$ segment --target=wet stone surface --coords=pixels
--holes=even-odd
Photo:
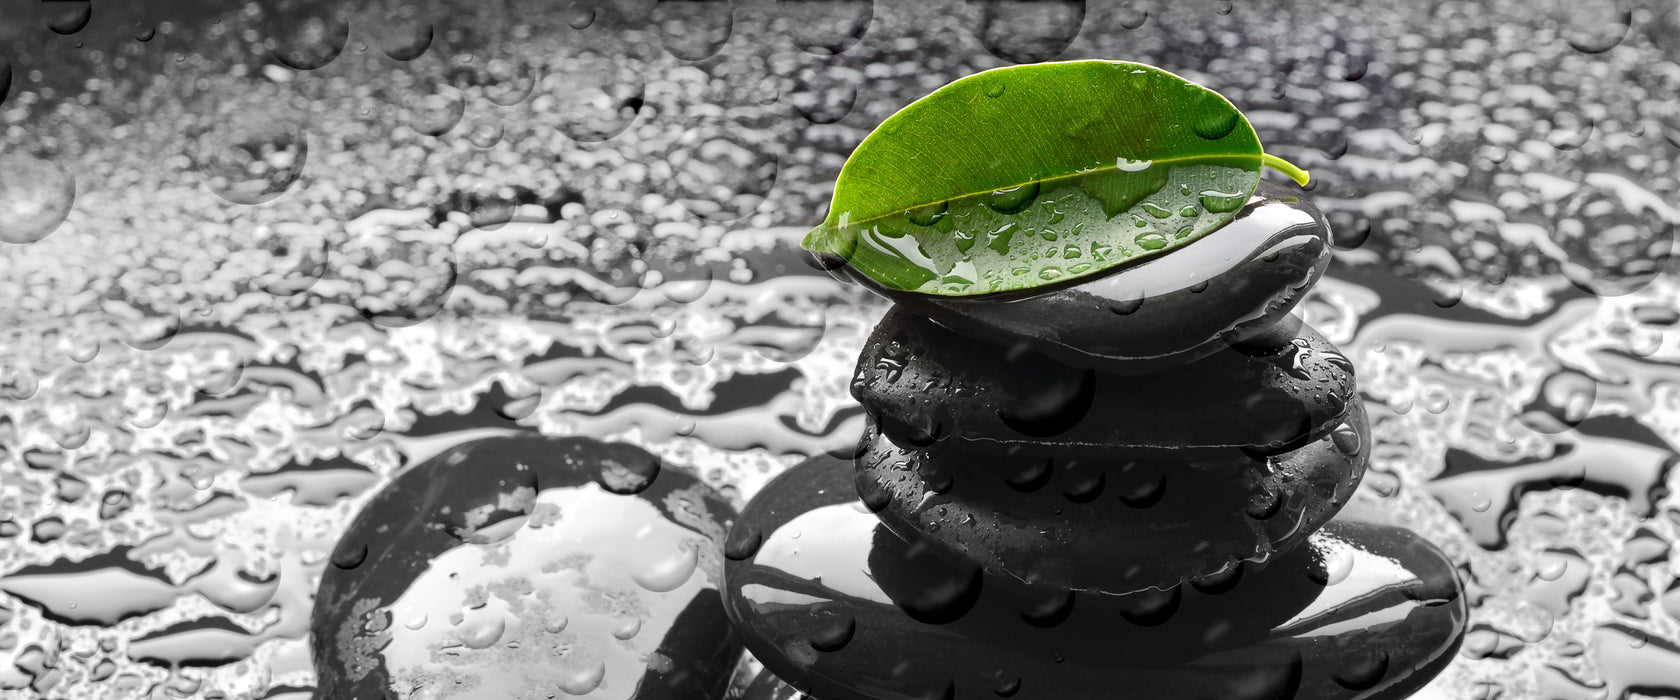
[[[759,673],[742,693],[741,700],[810,700],[810,696],[806,695],[791,685],[766,670]]]
[[[484,439],[456,446],[398,476],[362,510],[336,548],[321,583],[312,619],[320,698],[438,697],[463,698],[570,697],[633,700],[719,698],[740,647],[729,627],[718,595],[722,561],[720,544],[734,516],[731,507],[703,484],[636,447],[577,438],[521,436]]]
[[[1107,457],[1116,450],[1156,449],[1175,456],[1190,448],[1233,447],[1278,452],[1324,437],[1342,421],[1355,394],[1353,367],[1346,357],[1309,326],[1300,326],[1298,335],[1267,349],[1226,348],[1198,362],[1145,375],[1129,376],[1064,364],[1039,353],[977,341],[944,328],[904,308],[895,308],[878,324],[859,359],[851,392],[890,437],[905,445],[941,445],[941,449],[976,451],[1017,447],[1023,455]]]
[[[1240,560],[1264,561],[1297,545],[1331,518],[1355,492],[1369,459],[1370,436],[1363,407],[1358,403],[1332,433],[1293,451],[1265,458],[1233,449],[1176,459],[1147,458],[1071,459],[1020,457],[1004,451],[989,455],[934,453],[897,446],[873,428],[865,435],[865,451],[857,466],[857,490],[886,525],[903,536],[966,557],[986,570],[1042,588],[1119,594],[1175,586],[1189,579],[1230,569]]]
[[[908,700],[912,698],[1111,698],[1119,687],[1138,697],[1278,698],[1404,698],[1419,688],[1453,656],[1464,630],[1466,608],[1455,569],[1438,549],[1409,531],[1382,524],[1364,507],[1347,511],[1296,549],[1262,569],[1245,566],[1213,579],[1173,589],[1128,596],[1052,595],[1033,600],[997,588],[975,568],[892,534],[850,491],[847,460],[824,455],[775,478],[747,507],[730,538],[758,542],[755,548],[734,551],[725,571],[725,601],[750,650],[777,676],[822,700]],[[766,679],[756,686],[763,698],[798,697]]]
[[[850,277],[893,300],[961,331],[1008,345],[1029,341],[1035,349],[1079,365],[1117,359],[1113,371],[1142,371],[1192,361],[1263,331],[1285,317],[1330,263],[1330,229],[1322,213],[1294,187],[1264,180],[1233,221],[1181,249],[1072,284],[1050,285],[1019,294],[946,297],[900,292],[882,288],[860,274]]]

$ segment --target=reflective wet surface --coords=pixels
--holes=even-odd
[[[691,62],[723,29],[710,23],[688,43],[662,26],[627,30],[653,3],[362,4],[343,46],[333,13],[207,0],[175,3],[18,3],[0,24],[0,298],[6,299],[0,390],[0,696],[310,698],[317,684],[309,622],[315,588],[356,513],[404,468],[470,439],[525,429],[633,443],[696,472],[738,506],[769,478],[817,451],[852,448],[865,422],[847,386],[883,305],[810,270],[785,247],[819,218],[845,155],[892,110],[957,76],[1062,49],[1061,57],[1121,56],[1172,68],[1241,104],[1268,149],[1314,172],[1313,200],[1330,224],[1334,263],[1296,310],[1355,365],[1371,424],[1371,463],[1360,492],[1443,549],[1466,580],[1470,633],[1423,699],[1673,696],[1680,607],[1672,563],[1680,520],[1672,458],[1680,435],[1673,246],[1677,13],[1653,2],[1093,3],[1040,15],[1003,3],[777,2],[771,15],[740,2],[719,52]]]

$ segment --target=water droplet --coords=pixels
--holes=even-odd
[[[660,459],[649,454],[645,459],[639,457],[636,461],[628,463],[614,458],[602,458],[599,474],[599,483],[608,491],[623,495],[632,495],[640,493],[650,487],[658,476],[661,470]]]
[[[815,650],[827,653],[838,651],[846,646],[852,639],[855,634],[856,626],[855,619],[849,615],[839,615],[821,622],[811,633],[810,645]]]
[[[88,0],[78,0],[74,2],[65,3],[60,7],[69,5],[70,9],[60,11],[46,22],[48,29],[57,34],[67,36],[79,33],[88,26],[92,17],[92,2]]]
[[[666,593],[677,590],[689,580],[697,569],[699,558],[699,542],[691,542],[678,543],[678,552],[673,556],[666,556],[653,566],[632,573],[632,579],[644,589],[657,593]]]
[[[1240,192],[1226,192],[1212,189],[1200,191],[1199,200],[1203,208],[1212,213],[1228,213],[1240,209],[1249,197]]]
[[[1390,663],[1388,651],[1378,649],[1363,658],[1354,659],[1333,673],[1333,680],[1343,688],[1354,691],[1363,691],[1374,687],[1386,677]]]
[[[1443,308],[1450,308],[1457,305],[1462,301],[1465,291],[1462,284],[1450,281],[1445,289],[1437,289],[1437,294],[1433,300],[1434,305]]]
[[[1194,124],[1193,131],[1200,137],[1207,140],[1220,140],[1235,131],[1240,116],[1234,109],[1227,105],[1213,105],[1204,116]]]
[[[1147,250],[1158,250],[1166,247],[1171,243],[1165,235],[1158,232],[1151,231],[1135,237],[1134,241],[1136,245]]]
[[[779,0],[776,8],[784,18],[793,42],[806,52],[822,56],[833,56],[844,52],[861,39],[869,27],[874,16],[875,0],[829,0],[820,2],[808,0]]]
[[[612,630],[612,636],[621,641],[627,641],[635,638],[640,632],[643,626],[643,620],[639,617],[631,617],[625,620],[618,626]]]
[[[1372,231],[1372,224],[1369,218],[1342,212],[1332,212],[1329,218],[1332,246],[1340,250],[1353,250],[1362,247],[1370,238]]]
[[[743,520],[738,522],[731,530],[724,546],[724,554],[727,559],[734,561],[745,561],[755,556],[763,544],[763,537],[761,532],[758,528]]]
[[[822,71],[813,67],[800,71],[791,90],[784,96],[806,120],[814,124],[829,124],[839,122],[850,114],[856,104],[861,73],[848,69],[830,68]]]
[[[987,204],[994,210],[1003,214],[1014,214],[1025,209],[1035,201],[1040,191],[1040,183],[1034,182],[1024,185],[993,191],[987,200]]]
[[[1108,308],[1114,313],[1118,315],[1129,315],[1141,308],[1145,300],[1142,292],[1139,290],[1130,293],[1130,295],[1117,298],[1108,302]]]
[[[1348,55],[1342,69],[1342,78],[1347,81],[1359,81],[1368,73],[1369,67],[1369,59],[1363,56]]]
[[[936,203],[906,210],[905,216],[910,222],[920,226],[931,226],[945,217],[949,211],[949,201],[942,201]]]
[[[1153,167],[1153,160],[1134,160],[1122,157],[1116,159],[1116,169],[1121,172],[1141,172]]]
[[[553,97],[560,131],[574,140],[582,142],[598,142],[607,140],[627,129],[644,107],[645,84],[643,74],[638,70],[609,58],[585,55],[574,57],[561,57],[553,60],[552,72],[543,76],[541,84],[545,91]]]
[[[57,164],[14,151],[0,155],[0,227],[0,241],[15,244],[25,244],[37,242],[57,230],[70,214],[76,199],[76,182],[74,176]],[[2,78],[10,78],[8,66],[0,66],[8,71]],[[0,90],[0,100],[4,100],[4,92]]]
[[[1633,8],[1622,4],[1599,0],[1595,2],[1572,3],[1572,9],[1577,16],[1567,26],[1564,32],[1565,39],[1570,47],[1582,53],[1592,55],[1604,53],[1622,44],[1631,33],[1633,22]]]
[[[278,63],[293,70],[308,71],[323,68],[338,58],[348,43],[350,27],[348,22],[338,16],[316,17],[297,19],[289,31],[276,38],[276,45],[272,57]]]
[[[1125,596],[1123,601],[1122,616],[1125,620],[1139,627],[1156,627],[1166,622],[1175,615],[1182,601],[1183,586],[1178,586],[1166,591],[1151,589]]]
[[[1082,29],[1086,13],[1086,2],[1082,0],[1051,0],[1043,2],[1025,3],[994,0],[981,0],[979,21],[975,34],[985,48],[994,56],[1013,63],[1034,63],[1053,59],[1065,52]]]
[[[1363,439],[1358,430],[1351,425],[1344,423],[1332,431],[1332,440],[1336,448],[1345,455],[1353,456],[1359,453],[1363,447]]]
[[[390,21],[383,26],[381,46],[385,55],[393,60],[404,62],[416,60],[426,53],[433,43],[435,36],[434,27],[430,22],[411,20]]]
[[[687,61],[700,61],[717,54],[730,38],[733,27],[732,3],[718,0],[702,2],[657,2],[652,11],[651,22],[658,30],[665,50],[676,58]]]
[[[1033,460],[1006,477],[1006,484],[1013,489],[1020,492],[1030,492],[1035,491],[1045,486],[1053,475],[1052,464],[1047,460]]]
[[[1268,520],[1280,512],[1283,504],[1283,497],[1275,491],[1266,491],[1261,493],[1257,493],[1245,508],[1245,514],[1249,517],[1256,520]]]
[[[985,88],[985,94],[989,97],[997,98],[1002,96],[1005,92],[1007,86],[1000,80],[990,82]]]
[[[602,685],[605,675],[605,661],[598,661],[592,664],[587,664],[579,668],[569,670],[560,677],[559,684],[561,691],[571,695],[585,695],[591,693]]]
[[[298,181],[308,160],[308,140],[305,131],[296,123],[269,111],[252,110],[220,122],[198,142],[197,163],[203,185],[213,193],[232,203],[246,205],[263,204],[280,197]]]
[[[1139,206],[1156,219],[1167,219],[1173,217],[1173,211],[1152,202],[1142,202]]]
[[[332,565],[338,568],[347,570],[356,568],[366,561],[369,554],[369,550],[366,544],[353,544],[342,540],[332,553],[330,560]]]

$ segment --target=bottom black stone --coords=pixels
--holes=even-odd
[[[808,461],[771,481],[748,506],[731,535],[733,560],[725,564],[724,604],[749,648],[775,676],[821,700],[895,700],[1017,697],[1069,700],[1127,697],[1213,699],[1399,699],[1416,691],[1445,666],[1461,641],[1467,611],[1455,569],[1436,548],[1409,531],[1380,523],[1362,508],[1351,507],[1302,545],[1261,568],[1244,565],[1227,575],[1164,591],[1118,596],[1065,594],[1025,600],[990,584],[977,566],[956,561],[932,547],[907,542],[887,529],[855,498],[851,461],[826,455]],[[766,680],[767,698],[797,697]]]

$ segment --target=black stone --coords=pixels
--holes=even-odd
[[[1342,422],[1356,394],[1352,364],[1312,328],[1302,325],[1296,337],[1269,350],[1227,347],[1200,361],[1145,375],[1120,375],[1062,363],[1038,352],[1014,350],[970,339],[900,307],[889,311],[868,339],[855,373],[851,391],[887,435],[902,444],[956,443],[942,447],[980,453],[1018,448],[1023,456],[1107,456],[1118,450],[1152,449],[1176,456],[1195,448],[1245,448],[1252,451],[1283,452],[1319,439]]]
[[[1330,229],[1322,213],[1290,185],[1264,181],[1230,223],[1185,246],[1104,274],[1022,292],[963,297],[938,296],[889,290],[860,275],[848,276],[895,301],[967,333],[1007,344],[1024,339],[1045,352],[1075,363],[1089,363],[1095,358],[1126,360],[1138,371],[1196,359],[1263,330],[1285,317],[1331,262]]]
[[[1068,459],[933,452],[897,446],[872,427],[865,433],[863,456],[856,462],[859,493],[881,493],[879,518],[906,539],[923,541],[977,563],[983,570],[1034,586],[1116,594],[1176,586],[1189,579],[1231,569],[1239,560],[1264,561],[1305,541],[1352,497],[1368,463],[1369,432],[1363,406],[1357,402],[1336,431],[1294,451],[1267,457],[1232,449],[1175,459]]]
[[[725,564],[725,604],[751,652],[775,675],[821,700],[989,699],[1003,697],[1064,700],[1091,700],[1117,697],[1329,700],[1352,699],[1398,700],[1417,690],[1450,661],[1462,638],[1467,610],[1455,567],[1435,547],[1408,531],[1380,523],[1367,510],[1351,508],[1295,549],[1264,567],[1186,587],[1126,596],[1053,595],[1037,601],[1007,594],[922,545],[908,543],[883,525],[850,494],[848,462],[823,455],[778,476],[748,505],[736,527],[764,534],[755,555]],[[951,607],[941,622],[922,621],[906,608]],[[846,644],[826,642],[836,627],[851,628]]]
[[[315,663],[322,698],[384,698],[403,693],[454,698],[544,697],[587,694],[589,698],[690,700],[721,697],[740,648],[719,599],[723,540],[735,515],[730,505],[689,473],[661,466],[658,458],[636,447],[584,439],[524,435],[469,441],[405,471],[363,508],[337,546],[321,580],[312,617]]]

